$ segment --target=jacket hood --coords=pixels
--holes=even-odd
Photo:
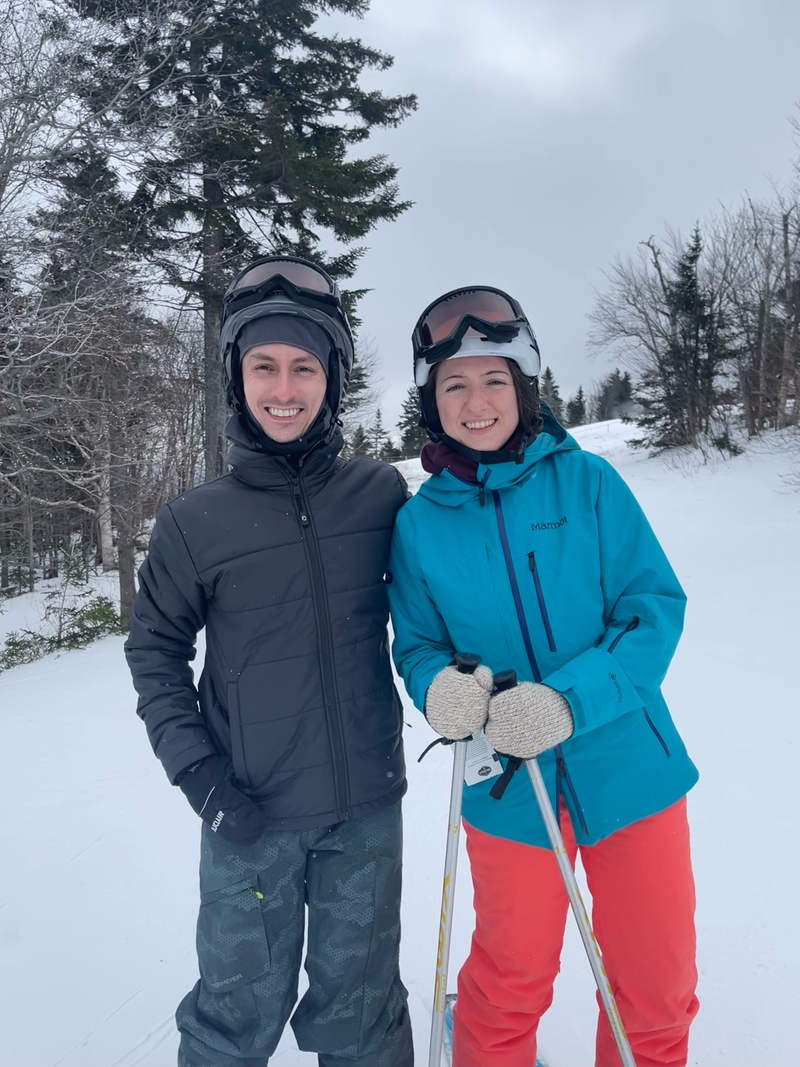
[[[477,484],[471,484],[460,479],[448,469],[433,475],[420,486],[418,494],[447,506],[458,506],[475,497],[482,487],[488,490],[505,488],[524,482],[541,460],[558,453],[581,449],[577,442],[549,413],[545,415],[544,428],[526,449],[523,463],[509,462],[489,465],[479,464],[477,468]]]
[[[285,488],[292,478],[301,473],[305,482],[312,482],[317,479],[324,479],[337,461],[344,442],[341,431],[337,426],[329,440],[320,443],[292,461],[283,456],[277,455],[260,448],[247,426],[241,413],[229,418],[224,434],[232,442],[227,454],[227,463],[236,478],[257,488]]]

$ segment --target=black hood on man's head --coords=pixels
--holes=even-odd
[[[347,323],[317,309],[298,306],[279,293],[266,300],[234,311],[223,319],[220,337],[220,354],[228,404],[235,413],[245,409],[242,382],[240,353],[255,344],[270,343],[288,343],[309,351],[319,360],[327,375],[327,405],[335,417],[347,390],[353,363],[353,342]],[[244,348],[240,343],[244,333]]]
[[[248,350],[255,346],[263,344],[284,344],[303,349],[316,357],[322,366],[327,377],[329,372],[331,349],[331,341],[317,324],[309,320],[283,314],[268,314],[245,323],[240,332],[236,344],[238,356],[234,370],[241,378],[241,361]]]
[[[303,455],[313,450],[323,442],[330,441],[337,429],[337,422],[326,399],[316,418],[305,434],[294,440],[286,442],[278,442],[269,437],[245,405],[228,420],[225,436],[233,440],[230,430],[235,426],[237,430],[236,439],[239,444],[264,454],[289,458]]]
[[[296,440],[283,443],[275,441],[266,434],[246,404],[242,376],[242,361],[248,350],[255,346],[265,344],[287,344],[304,350],[315,356],[320,363],[330,384],[331,341],[323,329],[311,320],[291,315],[271,313],[248,321],[242,327],[237,338],[231,366],[231,386],[240,407],[238,422],[249,441],[250,446],[259,452],[287,457],[302,455],[318,445],[321,440],[329,438],[334,420],[328,393],[315,420],[304,435]]]
[[[244,412],[235,413],[229,418],[225,428],[225,436],[230,443],[227,454],[227,464],[241,474],[246,470],[262,471],[272,469],[276,484],[285,484],[285,475],[280,472],[281,465],[270,464],[266,457],[285,460],[294,466],[302,457],[305,470],[306,457],[313,453],[314,465],[324,456],[335,457],[340,452],[344,442],[341,430],[330,414],[329,408],[323,406],[315,422],[303,438],[283,444],[274,441],[266,435],[253,418]],[[253,480],[245,475],[243,480]]]

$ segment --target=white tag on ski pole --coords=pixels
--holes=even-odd
[[[501,774],[503,769],[499,759],[486,738],[482,730],[475,734],[467,744],[465,774],[465,785],[470,786]]]

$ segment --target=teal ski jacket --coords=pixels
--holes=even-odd
[[[617,472],[604,459],[581,450],[576,441],[548,415],[543,433],[526,449],[524,462],[478,466],[478,486],[464,482],[447,469],[429,478],[399,512],[393,538],[388,589],[395,635],[392,655],[416,707],[423,711],[426,691],[436,673],[452,662],[455,651],[475,653],[496,673],[513,667],[519,680],[541,682],[564,694],[574,717],[574,736],[538,758],[556,812],[563,796],[579,843],[591,844],[678,801],[699,778],[659,691],[682,630],[685,605],[684,593],[637,501]],[[481,831],[523,843],[550,847],[527,773],[519,771],[500,800],[489,797],[494,778],[465,788],[462,817]]]

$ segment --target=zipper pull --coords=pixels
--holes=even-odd
[[[490,475],[491,471],[487,471],[483,478],[478,484],[479,492],[479,500],[481,508],[485,506],[485,489],[486,483]]]
[[[556,759],[557,771],[560,776],[566,777],[566,767],[565,762],[562,756],[557,756]]]
[[[535,555],[533,551],[528,553],[529,565],[530,571],[535,574],[537,569],[535,559]]]
[[[301,526],[305,528],[309,526],[309,518],[306,510],[303,505],[302,498],[299,491],[299,486],[297,482],[295,482],[294,496]]]

